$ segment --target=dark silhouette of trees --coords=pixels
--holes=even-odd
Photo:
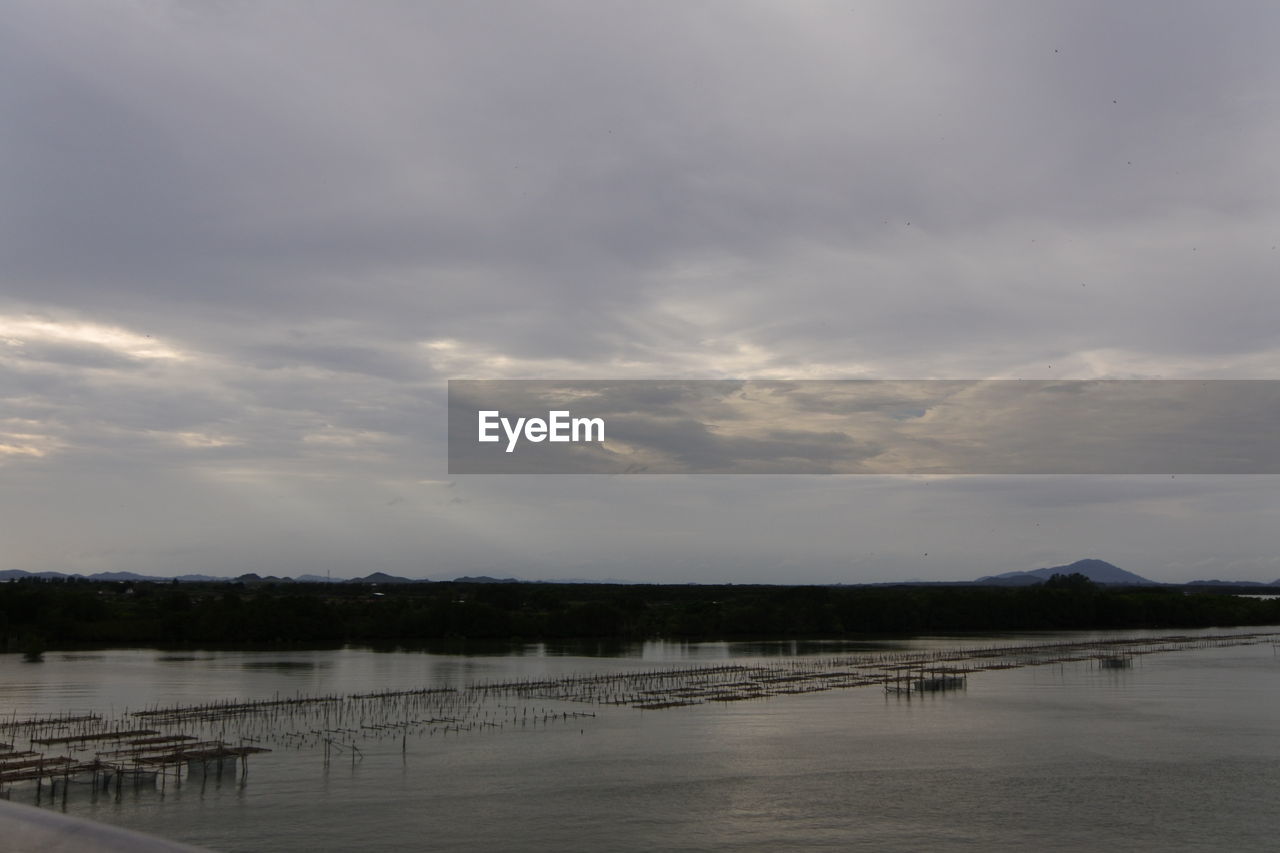
[[[146,643],[173,644],[215,643],[328,645],[333,643],[470,639],[836,637],[872,634],[1179,627],[1280,624],[1280,598],[1260,599],[1163,587],[1114,588],[1096,585],[1081,575],[1057,576],[1034,586],[915,585],[850,587],[730,585],[625,585],[508,583],[338,584],[262,583],[247,584],[201,583],[194,584],[18,581],[0,584],[0,642],[7,651],[20,650],[27,639],[36,638],[49,645]]]

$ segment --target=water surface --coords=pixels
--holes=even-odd
[[[1280,785],[1280,660],[1271,644],[1145,655],[1129,669],[1103,670],[1084,662],[975,673],[963,691],[904,700],[872,687],[654,711],[543,701],[543,711],[591,710],[596,717],[465,733],[389,734],[361,740],[362,760],[324,760],[318,749],[282,749],[252,757],[247,777],[95,798],[80,792],[68,798],[67,812],[228,851],[405,850],[880,850],[1270,850],[1280,828],[1272,800]],[[150,707],[220,698],[357,692],[685,664],[854,653],[868,646],[815,643],[648,643],[383,651],[374,650],[165,652],[145,649],[49,654],[41,665],[0,656],[5,715]],[[937,648],[993,638],[933,638],[872,644],[876,648]]]

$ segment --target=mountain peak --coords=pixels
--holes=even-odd
[[[344,583],[368,584],[406,584],[419,582],[419,580],[391,575],[380,571],[378,571],[364,577],[351,578]]]
[[[1151,585],[1156,583],[1098,558],[1085,558],[1070,564],[1025,571],[1017,571],[979,578],[976,582],[995,585],[1029,585],[1042,582],[1056,575],[1064,575],[1079,574],[1096,583],[1118,585]]]

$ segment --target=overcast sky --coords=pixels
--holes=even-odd
[[[599,2],[10,2],[0,19],[0,569],[217,574],[579,577],[661,581],[807,582],[956,579],[1098,557],[1157,580],[1280,578],[1277,477],[448,476],[444,385],[449,378],[956,378],[1280,378],[1280,8],[1271,2]]]

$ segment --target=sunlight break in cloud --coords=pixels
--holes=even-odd
[[[181,360],[185,358],[182,353],[149,335],[141,335],[119,327],[87,322],[59,322],[28,317],[0,316],[0,340],[9,346],[20,348],[27,343],[46,343],[99,346],[118,354],[140,359],[164,359]]]

